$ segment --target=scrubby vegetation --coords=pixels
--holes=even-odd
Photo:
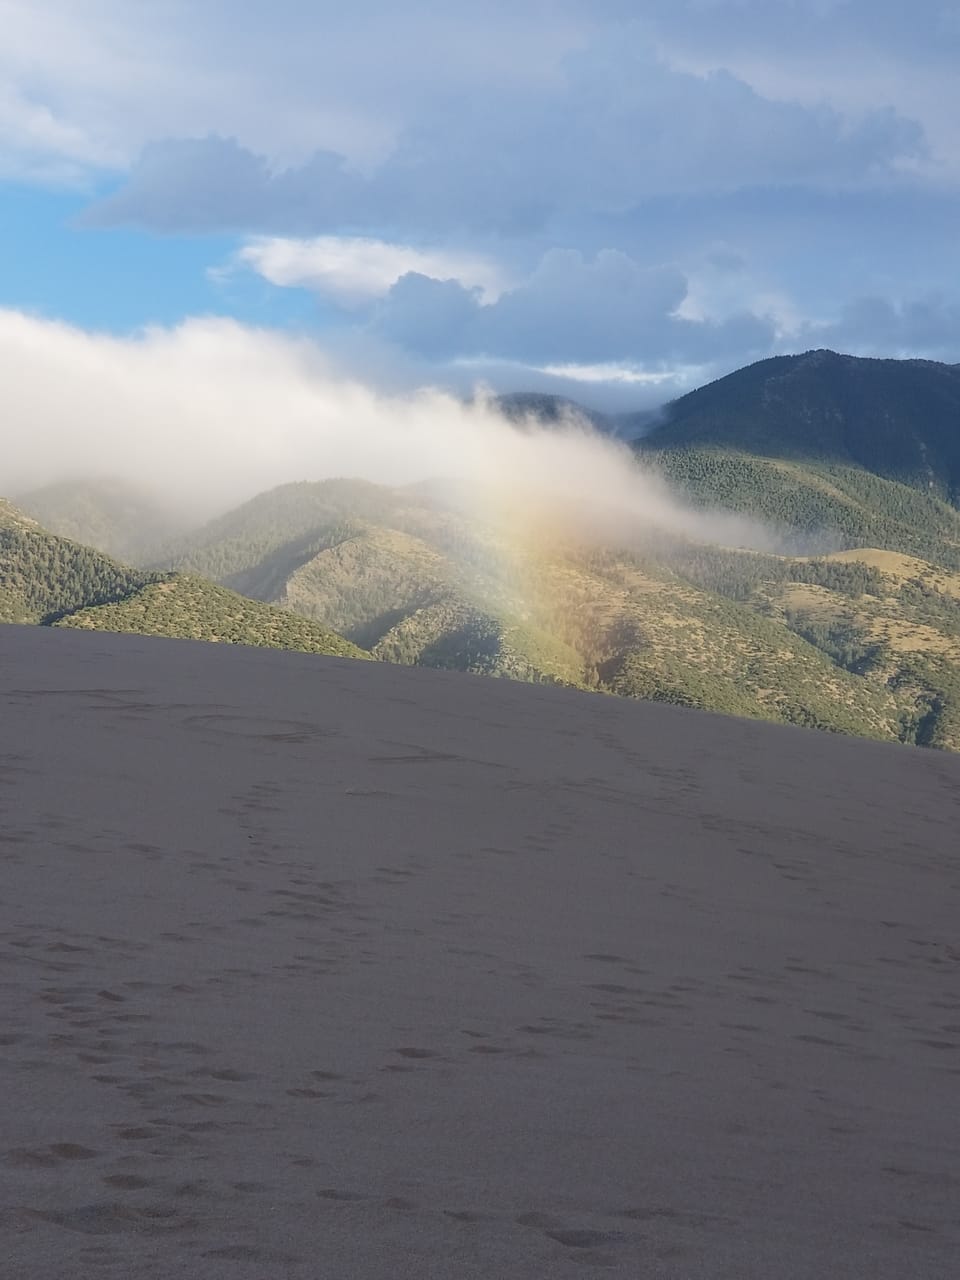
[[[687,504],[738,513],[763,522],[778,554],[702,545],[653,533],[631,546],[573,546],[516,529],[509,534],[456,510],[429,484],[394,490],[356,480],[290,484],[260,495],[154,556],[152,572],[130,570],[103,555],[49,535],[12,509],[0,510],[0,617],[346,654],[568,686],[960,751],[960,513],[955,505],[960,467],[960,369],[921,362],[858,361],[816,352],[763,362],[675,402],[655,431],[636,446],[639,465],[656,468]],[[567,403],[533,395],[507,401],[509,412],[553,420],[569,411]],[[57,492],[59,508],[88,513],[90,497]],[[99,496],[103,539],[124,535]]]
[[[828,350],[763,360],[676,400],[646,442],[656,450],[673,452],[684,448],[726,450],[772,459],[839,466],[897,482],[955,504],[960,486],[960,366],[921,360],[872,360],[840,355]]]
[[[670,450],[656,449],[652,439],[643,445],[642,457],[661,472],[685,501],[699,507],[718,508],[752,516],[765,522],[782,539],[785,550],[812,549],[830,550],[863,546],[900,550],[960,570],[960,511],[928,492],[851,467],[814,462],[784,461],[710,447]]]
[[[171,574],[146,586],[119,602],[82,609],[61,619],[56,625],[70,627],[258,646],[345,657],[366,658],[370,656],[341,637],[292,613],[265,605],[192,575]]]
[[[370,657],[356,646],[324,628],[288,612],[259,603],[196,577],[130,569],[93,550],[51,534],[6,502],[0,501],[0,622],[33,623],[239,643],[350,657]]]
[[[546,681],[881,738],[918,740],[914,722],[928,715],[935,677],[896,684],[896,652],[877,631],[883,618],[897,616],[915,586],[901,574],[893,584],[880,566],[843,555],[792,557],[705,546],[659,536],[636,548],[574,548],[511,542],[416,493],[334,483],[287,486],[264,495],[203,532],[196,553],[182,552],[183,561],[230,565],[229,580],[345,635],[384,660],[458,669],[531,681]],[[938,626],[940,605],[922,593],[924,616]]]
[[[121,600],[154,579],[156,575],[129,568],[92,549],[52,535],[6,502],[0,501],[0,622],[49,623],[80,608]]]

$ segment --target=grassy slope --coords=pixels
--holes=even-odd
[[[171,575],[164,580],[150,584],[120,602],[83,609],[64,618],[55,625],[61,626],[251,645],[354,658],[369,658],[368,654],[341,637],[318,625],[291,613],[262,604],[192,575]]]
[[[887,551],[865,550],[840,553],[829,560],[866,563],[880,576],[879,589],[859,596],[840,596],[810,585],[782,586],[768,594],[773,614],[873,684],[885,683],[903,706],[902,738],[924,745],[960,751],[960,575],[911,557]]]
[[[347,656],[368,656],[333,631],[362,634],[379,658],[575,685],[879,737],[905,737],[940,746],[955,746],[952,627],[960,627],[960,577],[893,552],[874,552],[863,565],[848,554],[814,562],[677,545],[643,555],[553,548],[546,552],[496,546],[487,532],[411,497],[335,484],[333,494],[299,486],[280,494],[280,516],[265,498],[257,507],[274,538],[245,540],[236,526],[227,529],[231,571],[272,583],[288,609],[275,609],[192,575],[160,575],[158,581],[48,534],[8,505],[0,510],[5,552],[4,605],[6,618],[55,621],[62,625],[265,645]],[[300,514],[293,543],[283,541],[283,514],[291,501]],[[357,491],[365,520],[351,516]],[[212,539],[206,553],[217,557],[223,549]]]
[[[688,395],[671,406],[662,425],[638,446],[641,457],[659,468],[687,502],[756,515],[783,531],[797,531],[808,544],[847,549],[827,559],[870,567],[876,578],[862,590],[839,589],[770,567],[726,566],[718,587],[803,638],[867,684],[887,689],[899,705],[901,738],[960,750],[960,510],[960,367],[921,361],[869,361],[818,352],[761,362]],[[716,584],[718,578],[694,572],[694,580]]]
[[[256,598],[282,606],[333,629],[382,658],[530,679],[579,683],[582,665],[577,655],[515,616],[514,597],[499,584],[500,552],[487,533],[415,490],[392,490],[363,482],[341,480],[287,485],[266,493],[210,524],[195,537],[170,550],[163,564],[202,573]]]
[[[897,738],[905,712],[903,700],[880,683],[868,683],[774,617],[756,589],[761,578],[824,580],[823,569],[785,569],[781,559],[676,547],[643,555],[499,545],[489,532],[406,494],[375,494],[364,488],[362,518],[351,518],[323,485],[290,487],[259,498],[248,542],[236,517],[221,524],[225,545],[207,538],[201,552],[207,563],[229,565],[232,580],[265,584],[277,602],[363,643],[381,658],[655,698],[878,737]],[[877,576],[866,568],[840,565],[830,572],[848,591]],[[300,520],[287,544],[278,532],[292,504]],[[258,564],[268,527],[275,533],[266,556]],[[301,520],[308,508],[314,523]]]
[[[356,646],[317,624],[241,596],[199,578],[133,570],[94,550],[50,533],[7,502],[0,500],[0,622],[31,623],[222,641],[350,657],[370,657]]]

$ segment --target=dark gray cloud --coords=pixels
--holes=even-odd
[[[648,369],[679,362],[699,364],[740,355],[766,354],[774,343],[775,327],[768,318],[743,313],[718,322],[688,320],[675,315],[687,294],[687,279],[675,267],[642,268],[626,255],[609,249],[590,261],[574,250],[549,252],[526,283],[504,293],[495,303],[483,306],[478,291],[465,289],[455,281],[438,281],[411,272],[396,283],[378,309],[373,328],[384,337],[428,358],[447,359],[467,355],[510,358],[533,364],[555,365],[628,362]]]
[[[152,142],[145,147],[130,177],[118,191],[90,207],[82,220],[89,225],[139,224],[166,232],[186,231],[243,230],[278,227],[291,233],[341,225],[359,210],[366,197],[365,185],[357,175],[348,173],[344,158],[331,152],[317,151],[305,165],[273,173],[266,158],[243,148],[235,139],[209,137]]]
[[[909,5],[900,0],[642,0],[569,0],[570,6],[598,21],[628,23],[638,20],[672,48],[707,50],[712,59],[722,60],[736,53],[763,51],[766,56],[785,61],[811,54],[826,62],[858,52],[861,60],[880,51],[902,63],[909,59],[923,65],[954,64],[960,47],[960,13],[952,0],[916,0]],[[854,63],[848,70],[854,78],[861,67]]]
[[[897,302],[881,297],[862,297],[845,305],[836,321],[826,326],[805,328],[803,335],[811,346],[826,346],[863,355],[886,356],[920,356],[952,363],[960,361],[960,302],[941,295],[930,296]]]
[[[125,1],[5,0],[0,54],[0,172],[56,172],[58,163],[94,176],[101,195],[86,211],[87,225],[290,237],[357,237],[389,243],[441,278],[447,269],[421,263],[481,258],[509,288],[494,303],[455,280],[407,274],[374,307],[345,310],[314,281],[275,278],[269,286],[312,287],[321,302],[313,318],[328,339],[357,340],[426,372],[461,359],[487,359],[489,367],[623,362],[650,370],[727,367],[793,344],[954,357],[957,304],[933,293],[960,273],[954,194],[960,182],[960,136],[957,131],[960,10],[948,0],[652,0],[491,0],[481,7],[448,0],[274,1],[268,9],[220,0],[166,0],[158,7]],[[223,307],[243,294],[237,254],[218,248]]]
[[[896,179],[900,165],[923,156],[924,141],[921,127],[885,106],[851,121],[825,105],[810,107],[764,97],[727,71],[701,76],[667,67],[631,27],[629,33],[606,32],[564,60],[553,83],[513,84],[494,94],[458,94],[452,89],[407,121],[384,159],[362,175],[335,151],[318,151],[308,163],[274,171],[264,159],[229,138],[175,139],[149,145],[121,188],[90,211],[90,220],[102,224],[133,223],[170,230],[226,228],[293,233],[343,230],[416,234],[462,231],[526,235],[561,215],[623,211],[660,194],[725,192],[752,185],[856,186]]]

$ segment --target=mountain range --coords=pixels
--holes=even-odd
[[[51,533],[6,501],[0,500],[0,622],[83,628],[259,645],[346,657],[368,657],[360,649],[314,623],[189,575],[142,570],[123,565],[97,550]]]
[[[773,357],[724,377],[675,401],[648,437],[646,445],[669,451],[690,448],[730,449],[801,464],[812,459],[823,465],[862,469],[881,478],[902,483],[956,505],[960,496],[960,367],[923,360],[864,359],[818,349],[799,356]]]
[[[269,644],[561,684],[953,750],[960,748],[960,366],[809,353],[761,362],[683,397],[664,409],[633,444],[640,466],[657,470],[685,503],[762,519],[794,554],[766,554],[660,534],[627,546],[513,537],[424,487],[391,488],[354,480],[293,483],[270,490],[194,530],[179,529],[152,500],[118,485],[76,484],[20,495],[19,507],[49,527],[50,534],[9,506],[0,509],[0,619]],[[553,422],[580,413],[579,406],[542,396],[516,396],[503,405],[506,412]],[[642,416],[614,421],[586,414],[593,428],[631,438]],[[134,570],[76,544],[79,540],[140,563]]]

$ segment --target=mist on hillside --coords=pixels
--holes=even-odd
[[[352,477],[395,486],[428,481],[510,537],[629,544],[651,531],[766,550],[775,549],[777,538],[762,526],[745,518],[685,508],[652,472],[641,469],[628,447],[572,415],[557,424],[503,416],[491,396],[479,393],[468,402],[429,387],[408,395],[387,395],[338,370],[315,341],[251,329],[224,319],[200,319],[126,338],[95,334],[10,311],[0,311],[0,364],[6,400],[0,492],[10,496],[48,484],[101,475],[117,476],[163,500],[184,522],[197,523],[263,491],[289,481]]]

